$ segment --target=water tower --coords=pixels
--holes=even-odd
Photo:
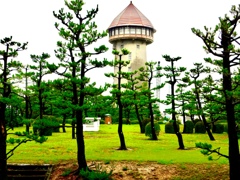
[[[108,29],[109,33],[109,43],[113,44],[113,48],[119,51],[123,48],[128,49],[131,53],[128,55],[122,57],[122,60],[130,60],[130,64],[122,69],[126,72],[137,70],[141,67],[143,67],[147,61],[147,53],[146,49],[147,45],[153,43],[153,36],[156,31],[153,26],[149,19],[144,16],[133,4],[131,0],[130,3],[112,22]],[[117,68],[115,68],[113,73],[117,73]]]

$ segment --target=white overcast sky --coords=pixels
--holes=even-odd
[[[203,42],[190,31],[192,27],[203,29],[204,25],[208,27],[214,27],[218,22],[218,18],[228,14],[231,6],[240,4],[239,0],[164,0],[132,0],[133,4],[151,21],[156,31],[154,35],[154,41],[147,49],[147,61],[161,61],[163,66],[165,64],[162,55],[167,54],[173,57],[182,56],[181,66],[191,67],[194,62],[203,62],[203,58],[208,56],[202,48]],[[57,11],[61,8],[67,9],[64,5],[64,0],[0,0],[0,39],[13,35],[13,40],[21,42],[29,42],[28,50],[24,52],[20,52],[18,59],[26,64],[31,62],[29,54],[34,54],[39,55],[43,52],[51,54],[51,61],[57,61],[54,55],[57,40],[61,40],[53,24],[58,21],[53,16],[53,11]],[[100,31],[106,30],[116,16],[125,8],[129,5],[130,0],[85,0],[86,4],[84,5],[83,12],[99,5],[99,11],[95,20]],[[111,79],[104,77],[104,72],[112,71],[111,67],[100,70],[94,70],[90,75],[94,81],[101,85],[105,82],[112,82]],[[97,45],[104,44],[109,47],[109,51],[98,58],[99,60],[103,58],[113,59],[111,52],[112,46],[108,41],[108,36],[97,43]],[[165,92],[168,91],[165,87]]]

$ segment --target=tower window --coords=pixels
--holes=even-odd
[[[119,34],[123,34],[123,28],[119,28]]]
[[[131,67],[128,67],[128,72],[132,72],[132,71]]]
[[[133,27],[130,28],[130,33],[133,34],[135,34],[135,28]]]
[[[116,27],[115,31],[115,35],[118,35],[118,29]]]
[[[140,28],[136,28],[136,34],[141,34],[141,29]]]
[[[150,34],[149,29],[147,29],[147,36],[151,35]]]
[[[124,45],[120,45],[120,48],[123,49],[124,47]]]
[[[153,36],[153,32],[154,31],[150,30],[150,36]]]
[[[132,56],[131,52],[128,54],[128,58],[130,61]]]
[[[140,49],[140,45],[137,45],[137,49]]]
[[[125,27],[125,34],[129,34],[129,27]]]
[[[146,33],[145,28],[142,28],[142,35],[146,35]]]

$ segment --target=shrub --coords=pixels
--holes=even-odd
[[[239,140],[240,138],[240,124],[237,124],[237,134]],[[227,132],[228,134],[228,124],[226,122],[224,125],[224,132]]]
[[[31,119],[23,119],[22,123],[26,125],[27,126],[31,126],[31,123],[34,121]]]
[[[60,130],[59,123],[57,126],[52,128],[52,132],[60,132]]]
[[[152,122],[149,122],[145,127],[145,135],[151,138],[152,139],[151,123]],[[154,121],[154,126],[156,135],[159,136],[160,130],[160,126],[157,121]]]
[[[33,130],[35,134],[39,134],[41,136],[51,136],[54,128],[55,128],[60,125],[59,124],[58,122],[51,121],[47,119],[39,119],[35,121],[33,125]]]
[[[42,131],[38,134],[41,136],[52,136],[53,129],[51,128],[44,128],[40,130]]]
[[[145,127],[150,121],[150,119],[148,118],[146,118],[142,120],[142,124],[144,128],[145,128]]]
[[[131,123],[130,119],[124,118],[122,118],[122,124],[131,124]],[[119,124],[119,121],[118,122]]]
[[[116,114],[115,116],[112,116],[112,123],[114,124],[118,124],[119,120],[119,118]]]
[[[174,122],[170,121],[169,122],[165,124],[165,133],[168,133],[175,134],[174,127],[173,128],[173,123]],[[177,125],[178,131],[179,129],[180,128],[178,122]]]
[[[224,123],[224,132],[227,132],[228,134],[228,124],[226,123]]]
[[[132,119],[131,124],[139,124],[138,120],[133,120]]]
[[[203,122],[199,119],[194,119],[193,123],[194,123],[195,126],[197,122]]]
[[[198,121],[195,125],[195,133],[204,133],[202,134],[206,133],[206,129],[203,122],[202,121]]]
[[[29,132],[29,129],[33,121],[32,119],[25,119],[21,122],[24,124],[25,124],[26,130],[26,132]]]
[[[126,118],[122,118],[122,122],[123,124],[127,124],[127,122]],[[119,121],[118,122],[119,124]]]
[[[213,133],[223,133],[224,131],[224,125],[220,123],[216,123],[218,124],[214,124],[212,130]]]
[[[66,122],[64,123],[68,124],[72,124],[73,119],[66,119]]]
[[[67,176],[71,173],[71,169],[65,169],[63,173],[62,172],[62,176]]]
[[[80,173],[81,177],[85,180],[109,180],[112,174],[110,173],[98,171],[93,171],[85,170],[87,171],[81,170]]]
[[[194,125],[195,124],[191,121],[187,121],[186,120],[185,125],[184,133],[193,133]]]
[[[90,170],[86,169],[88,170],[81,169],[80,172],[80,176],[85,180],[110,180],[113,178],[111,178],[113,170],[111,169],[108,173],[107,170],[103,169],[101,165],[97,164],[95,164],[95,169],[97,170]]]

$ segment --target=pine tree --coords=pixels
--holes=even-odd
[[[118,108],[118,133],[120,141],[120,147],[117,149],[122,150],[127,150],[127,149],[123,132],[122,128],[123,120],[123,101],[122,96],[123,92],[122,85],[122,80],[124,79],[123,74],[124,73],[122,69],[129,64],[129,61],[126,61],[122,59],[122,56],[129,54],[129,51],[126,49],[122,49],[121,52],[114,50],[112,52],[115,56],[116,57],[112,63],[109,65],[117,69],[117,73],[106,73],[105,75],[108,77],[112,77],[117,79],[116,82],[118,84],[114,84],[112,85],[113,89],[111,92],[112,93],[114,97],[116,97]]]
[[[0,68],[0,94],[1,98],[0,103],[0,179],[4,179],[3,180],[7,179],[7,156],[6,149],[7,131],[5,115],[6,108],[11,94],[13,82],[11,80],[12,74],[14,70],[18,70],[22,67],[21,63],[12,59],[13,58],[17,57],[19,52],[25,50],[27,47],[27,43],[22,44],[18,42],[12,40],[12,37],[7,37],[5,38],[0,40],[0,45],[4,46],[5,49],[1,50],[0,51],[0,63],[1,61]]]
[[[214,65],[219,69],[219,72],[222,76],[222,82],[223,92],[225,100],[224,105],[225,106],[228,125],[229,147],[229,155],[230,175],[230,179],[238,179],[240,176],[240,161],[239,146],[237,134],[235,112],[235,106],[238,104],[236,100],[236,96],[234,95],[234,91],[238,86],[238,84],[233,84],[232,71],[233,66],[239,66],[239,54],[240,50],[239,45],[239,37],[236,29],[239,24],[240,16],[240,5],[236,6],[232,6],[230,11],[230,15],[226,14],[223,18],[219,18],[219,24],[216,25],[214,29],[209,28],[205,27],[205,31],[203,32],[198,29],[192,28],[192,32],[201,39],[203,40],[204,45],[204,50],[219,59],[205,58],[205,61]]]
[[[172,118],[174,130],[176,135],[178,139],[179,147],[179,149],[183,149],[185,148],[184,145],[182,135],[179,131],[177,124],[176,113],[177,115],[176,108],[176,102],[175,104],[176,99],[175,90],[175,86],[177,82],[180,79],[178,79],[182,72],[183,72],[187,69],[184,67],[176,67],[173,63],[181,59],[181,57],[179,57],[173,58],[168,55],[163,55],[163,57],[166,61],[170,63],[170,65],[163,68],[166,72],[164,74],[168,80],[167,79],[166,83],[170,84],[171,89],[171,93],[168,98],[169,103],[171,104],[171,108],[170,111],[172,115]]]
[[[53,12],[54,17],[61,23],[55,23],[55,28],[59,31],[59,35],[63,38],[63,41],[58,41],[57,44],[58,49],[55,50],[56,56],[60,61],[60,66],[66,70],[63,72],[58,72],[58,74],[70,79],[72,88],[74,114],[76,115],[77,131],[76,129],[77,141],[77,153],[78,166],[77,174],[81,169],[88,170],[85,154],[85,146],[83,134],[84,103],[87,91],[86,86],[90,80],[86,75],[89,70],[107,65],[107,61],[105,60],[103,61],[91,60],[92,56],[94,56],[105,52],[109,49],[104,45],[102,45],[90,52],[90,45],[91,45],[98,40],[107,36],[107,32],[104,31],[100,33],[96,30],[97,26],[93,20],[98,12],[98,6],[94,9],[88,10],[85,16],[82,11],[84,4],[83,0],[73,0],[69,2],[65,1],[66,6],[70,12],[65,12],[63,8],[57,12],[59,13]]]
[[[154,111],[153,106],[157,101],[161,101],[159,99],[153,98],[153,90],[156,90],[156,88],[161,88],[165,85],[163,84],[159,85],[159,87],[156,87],[154,88],[151,86],[153,78],[161,76],[161,74],[154,75],[155,72],[159,72],[160,68],[162,68],[158,66],[156,67],[156,62],[149,62],[145,63],[145,65],[146,66],[139,69],[140,73],[139,76],[139,80],[147,83],[147,88],[141,90],[141,94],[142,94],[146,95],[147,99],[146,103],[148,106],[150,119],[151,125],[151,130],[152,134],[151,138],[152,140],[156,140],[158,139],[156,133],[155,134],[154,119]]]

